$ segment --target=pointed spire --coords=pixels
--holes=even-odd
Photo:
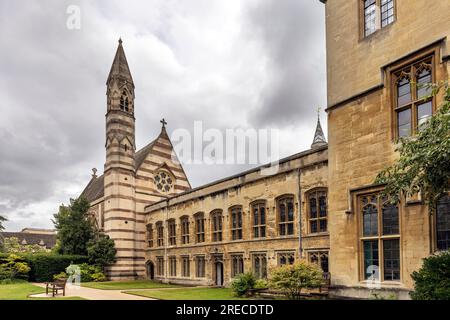
[[[124,51],[122,44],[122,40],[123,39],[119,38],[118,43],[118,47],[112,64],[110,72],[108,77],[107,84],[109,84],[111,80],[115,78],[130,83],[134,89],[134,84]]]
[[[316,128],[312,145],[311,146],[312,149],[315,148],[327,145],[327,142],[321,126],[320,119],[320,108],[319,106],[317,113],[318,111],[318,115]]]

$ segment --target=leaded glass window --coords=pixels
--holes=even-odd
[[[395,88],[394,111],[395,109],[396,135],[398,138],[405,137],[415,134],[422,129],[424,125],[433,113],[434,98],[431,94],[431,90],[430,86],[433,81],[433,57],[428,57],[416,63],[412,64],[397,71],[393,72],[393,79]]]
[[[295,252],[281,252],[277,254],[278,265],[280,266],[285,265],[290,265],[294,264],[295,260]]]
[[[294,198],[291,196],[282,198],[277,201],[278,207],[279,232],[280,236],[289,235],[294,235]]]
[[[309,230],[310,233],[327,232],[327,192],[324,190],[317,190],[308,193],[307,195],[309,206],[308,208]]]
[[[238,240],[242,239],[242,207],[238,206],[236,207],[231,208],[231,226],[232,240]]]
[[[253,229],[253,237],[256,238],[262,238],[266,237],[266,211],[265,202],[259,202],[252,205]]]
[[[441,199],[438,203],[436,213],[436,230],[437,250],[446,250],[450,249],[450,196],[447,195]]]
[[[222,241],[222,211],[218,210],[214,211],[211,215],[212,238],[213,243],[214,242],[218,242]]]
[[[195,214],[194,219],[195,217],[195,223],[196,239],[196,243],[200,243],[205,242],[205,227],[204,214],[200,212],[200,213]]]
[[[253,272],[257,278],[262,279],[266,278],[267,276],[267,254],[263,253],[252,254]]]
[[[176,245],[176,224],[174,219],[169,219],[171,220],[168,220],[169,244],[170,245]]]
[[[164,246],[164,227],[162,222],[161,221],[156,223],[157,235],[157,245],[160,247]]]
[[[388,198],[377,193],[358,196],[361,220],[361,230],[363,270],[363,277],[365,280],[386,281],[396,281],[400,280],[400,234],[399,211],[398,205],[391,203]]]
[[[231,277],[235,277],[236,275],[241,274],[244,272],[244,262],[243,255],[241,254],[233,254],[235,255],[231,255]]]
[[[199,278],[204,278],[205,276],[205,257],[203,256],[198,256],[195,258],[196,264],[196,277]]]
[[[189,224],[189,217],[185,216],[181,218],[181,236],[182,244],[189,244],[190,239],[189,235],[190,231]]]

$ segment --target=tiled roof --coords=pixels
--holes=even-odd
[[[11,238],[13,237],[18,238],[20,244],[34,245],[36,244],[45,246],[48,250],[54,247],[56,243],[56,234],[41,234],[37,233],[17,232],[0,232],[0,235],[4,238]]]
[[[104,196],[104,175],[99,176],[101,177],[93,177],[84,190],[81,195],[83,197],[90,202],[92,202]]]

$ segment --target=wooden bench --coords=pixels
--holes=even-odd
[[[48,296],[50,290],[52,291],[52,295],[54,298],[56,293],[56,295],[58,294],[58,290],[62,290],[63,292],[63,296],[65,296],[65,290],[67,279],[57,279],[52,282],[47,282],[46,285],[46,293]]]

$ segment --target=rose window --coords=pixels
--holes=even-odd
[[[169,192],[172,186],[173,182],[172,178],[171,177],[168,173],[164,171],[159,171],[155,176],[155,183],[158,190],[162,192]]]

